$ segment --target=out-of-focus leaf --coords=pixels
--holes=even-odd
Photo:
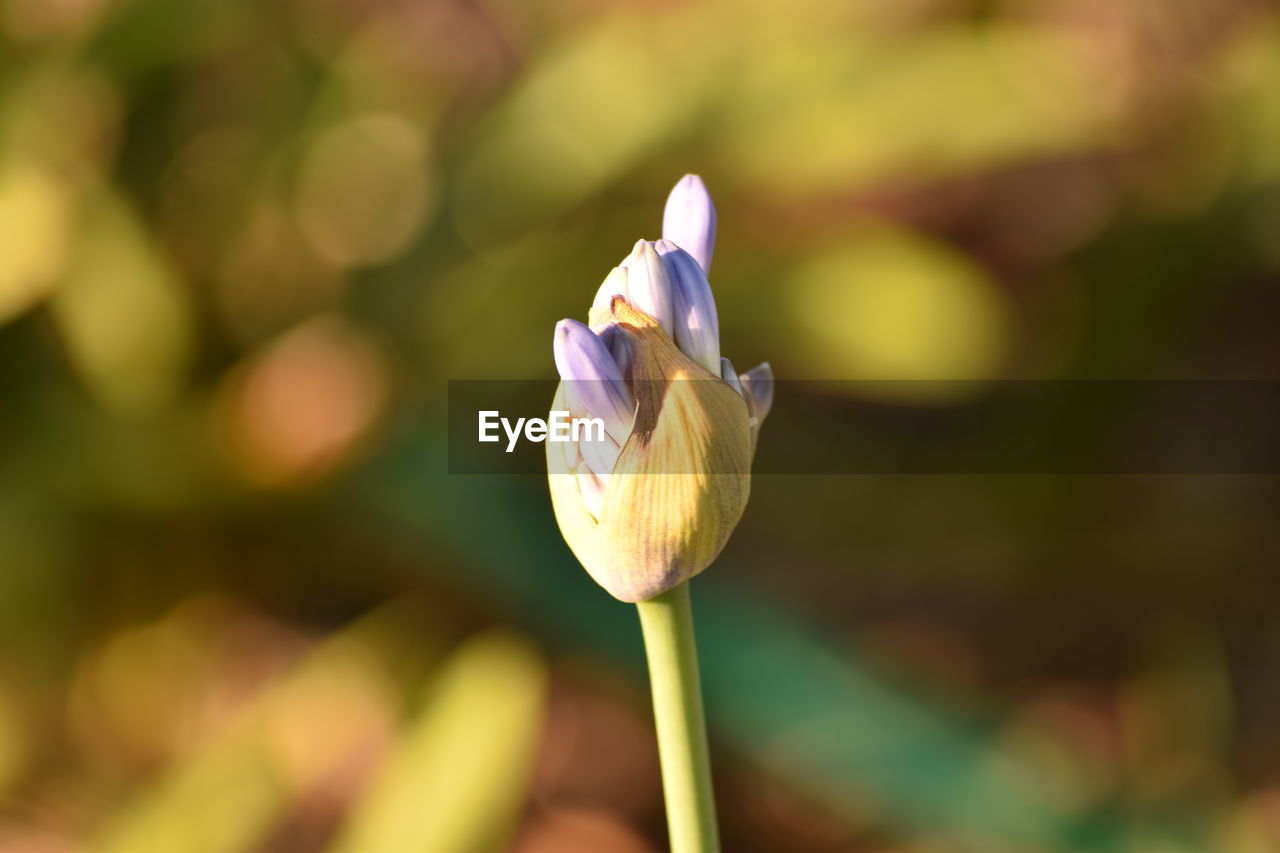
[[[680,15],[617,14],[584,29],[546,53],[510,97],[484,123],[461,171],[455,215],[460,232],[472,245],[487,245],[558,215],[583,200],[689,126],[716,84],[707,67],[717,53],[715,41],[693,49],[699,33],[682,28]]]
[[[255,848],[295,796],[339,775],[348,774],[387,737],[398,709],[397,675],[390,660],[404,653],[404,643],[415,634],[402,629],[406,614],[394,604],[376,611],[319,645],[288,676],[259,695],[219,736],[175,766],[105,827],[93,849],[102,853],[230,853]]]
[[[170,853],[179,849],[191,853],[229,853],[248,849],[286,805],[285,791],[268,757],[254,745],[252,733],[242,728],[162,782],[142,801],[119,816],[96,848],[104,853]]]
[[[39,165],[50,171],[50,177],[60,183],[64,193],[82,189],[98,180],[111,161],[124,107],[122,93],[114,80],[96,69],[71,62],[61,52],[49,52],[42,60],[0,75],[0,139],[6,156]]]
[[[834,186],[854,187],[897,177],[930,178],[1076,149],[1103,141],[1109,117],[1101,100],[1091,97],[1091,85],[1074,43],[1030,28],[953,26],[919,30],[896,36],[857,38],[838,28],[777,30],[753,35],[751,62],[741,65],[742,78],[732,89],[717,145],[727,164],[750,183],[780,194],[821,191]]]
[[[429,203],[428,173],[425,167],[425,141],[420,130],[409,120],[386,112],[355,117],[323,132],[315,140],[303,162],[295,203],[300,226],[316,253],[341,266],[383,262],[401,251],[419,227]]]
[[[13,163],[0,167],[0,302],[0,325],[48,294],[67,260],[72,220],[71,200],[65,187],[47,170],[30,163]]]
[[[1008,332],[1007,309],[997,288],[981,270],[958,253],[920,235],[887,227],[869,227],[854,233],[845,243],[815,252],[795,273],[788,290],[799,329],[787,342],[795,349],[793,357],[815,377],[896,381],[867,384],[884,392],[930,394],[953,393],[964,386],[961,381],[990,378],[999,367]]]
[[[1275,802],[1280,791],[1274,786],[1264,789],[1236,807],[1230,815],[1220,825],[1212,849],[1230,853],[1271,853],[1280,847],[1280,827],[1274,819]]]
[[[1215,98],[1209,102],[1216,111],[1218,121],[1236,131],[1239,137],[1238,170],[1242,179],[1249,184],[1280,180],[1280,99],[1275,96],[1280,83],[1280,17],[1274,16],[1266,25],[1247,29],[1227,53],[1215,76],[1209,79]]]
[[[153,410],[170,401],[180,391],[193,343],[193,321],[186,293],[142,224],[122,200],[107,190],[87,208],[75,256],[66,278],[52,300],[53,313],[72,362],[95,397],[110,410],[123,414],[137,414]]]
[[[1203,819],[1206,808],[1229,802],[1230,782],[1221,769],[1228,756],[1235,716],[1230,677],[1219,641],[1194,623],[1178,621],[1156,626],[1147,638],[1149,659],[1139,677],[1128,684],[1121,696],[1120,720],[1124,730],[1127,789],[1133,799],[1149,807],[1180,811],[1183,821]]]
[[[427,689],[424,708],[393,749],[388,761],[336,849],[341,853],[375,853],[479,851],[499,849],[521,806],[542,716],[546,685],[545,666],[527,643],[507,633],[489,633],[473,639],[456,652]]]

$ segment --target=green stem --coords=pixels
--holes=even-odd
[[[689,586],[686,582],[654,598],[637,604],[647,654],[671,847],[672,853],[717,853],[720,849],[695,643]]]

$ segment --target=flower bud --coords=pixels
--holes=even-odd
[[[749,494],[752,437],[747,403],[737,391],[707,372],[679,350],[654,318],[616,297],[610,309],[617,328],[631,339],[633,360],[629,387],[636,400],[634,426],[604,484],[597,515],[582,487],[580,466],[568,444],[547,443],[548,465],[553,508],[568,545],[592,577],[616,598],[631,602],[645,600],[674,587],[705,569],[719,554],[744,511]],[[575,392],[573,382],[562,382],[552,408],[567,409]]]
[[[689,174],[674,188],[667,202],[663,241],[640,241],[600,286],[588,315],[589,325],[566,319],[556,326],[553,351],[561,381],[552,410],[601,419],[604,436],[547,443],[549,483],[556,517],[568,545],[593,578],[615,597],[630,602],[646,600],[676,586],[705,569],[720,552],[745,509],[750,487],[750,466],[760,426],[773,400],[773,376],[767,362],[741,375],[721,356],[717,311],[707,276],[715,234],[715,211],[700,179]]]

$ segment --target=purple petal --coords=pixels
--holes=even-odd
[[[565,318],[556,325],[553,347],[555,362],[562,380],[569,382],[568,392],[582,404],[590,415],[604,419],[606,430],[618,443],[622,443],[630,432],[634,414],[635,405],[617,364],[603,342],[584,323]]]
[[[635,307],[654,317],[669,336],[673,331],[674,308],[671,282],[665,265],[651,242],[642,240],[637,242],[632,252],[621,264],[627,271],[628,301]]]
[[[600,329],[595,331],[612,355],[624,379],[630,375],[632,362],[634,358],[633,343],[628,333],[624,331],[615,324],[610,324]]]
[[[725,358],[721,358],[719,371],[721,378],[731,386],[742,396],[746,399],[746,394],[735,369],[729,359]]]
[[[704,271],[709,273],[716,233],[716,215],[714,206],[703,182],[697,175],[688,174],[679,181],[668,196],[664,212],[663,227],[663,236],[685,250],[697,261]]]
[[[774,379],[770,364],[765,361],[741,376],[741,381],[747,392],[747,399],[751,406],[753,415],[762,422],[772,407],[774,395]]]
[[[672,284],[675,320],[674,339],[678,347],[693,360],[715,375],[719,372],[720,356],[717,309],[706,274],[693,257],[670,240],[663,239],[656,244],[658,253],[666,265]]]

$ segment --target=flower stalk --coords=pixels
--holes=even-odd
[[[687,581],[651,599],[637,603],[648,663],[670,843],[671,853],[716,853],[720,850],[709,755],[697,660],[689,586]]]

